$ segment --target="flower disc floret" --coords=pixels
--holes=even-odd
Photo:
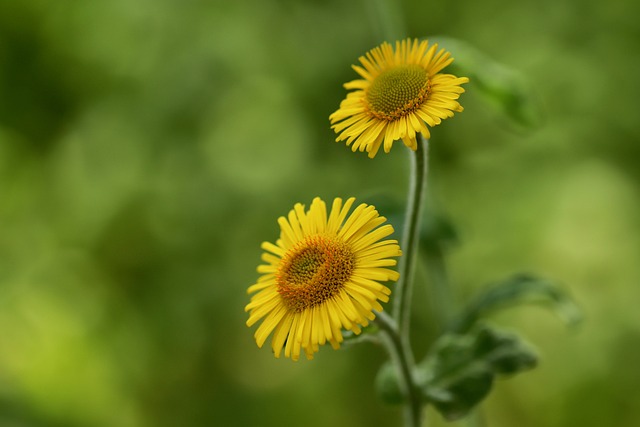
[[[311,236],[301,242],[285,254],[281,261],[276,274],[276,283],[284,304],[292,311],[299,312],[321,304],[333,298],[350,278],[355,266],[355,257],[348,245],[343,242],[323,236]]]
[[[366,91],[365,96],[370,114],[378,119],[391,121],[399,118],[413,111],[423,103],[429,93],[430,84],[426,70],[418,65],[411,64],[407,65],[401,65],[381,73],[372,83]]]

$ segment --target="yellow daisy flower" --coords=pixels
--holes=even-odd
[[[354,80],[344,85],[345,89],[355,89],[341,103],[339,109],[330,116],[332,127],[339,135],[335,141],[346,141],[347,145],[352,145],[352,150],[367,151],[370,158],[374,158],[382,144],[388,154],[394,141],[402,139],[405,145],[414,150],[417,148],[416,133],[421,133],[426,138],[430,138],[430,132],[425,123],[431,127],[438,125],[442,120],[464,110],[457,100],[464,89],[459,85],[468,83],[469,79],[439,72],[454,61],[449,52],[442,49],[438,51],[437,43],[429,47],[428,41],[421,41],[407,39],[396,43],[395,50],[386,42],[370,51],[359,59],[362,66],[353,65],[353,69],[365,79]]]
[[[261,348],[272,331],[271,347],[276,357],[280,357],[283,347],[285,356],[298,361],[302,349],[309,360],[328,341],[336,350],[343,340],[342,329],[350,330],[357,334],[375,317],[374,310],[383,311],[379,301],[387,303],[391,290],[378,282],[398,279],[399,273],[388,268],[397,264],[392,258],[402,254],[396,240],[382,240],[394,232],[392,225],[382,225],[386,220],[371,205],[361,204],[348,216],[355,199],[350,197],[343,205],[342,199],[336,197],[328,216],[325,202],[315,197],[308,211],[298,202],[286,217],[277,219],[281,229],[280,237],[275,244],[264,242],[262,259],[266,264],[258,266],[258,272],[262,274],[257,283],[248,288],[248,294],[255,293],[244,310],[250,312],[246,325],[250,326],[263,319],[255,334],[257,345]]]

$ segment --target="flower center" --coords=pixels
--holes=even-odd
[[[276,277],[278,291],[287,307],[296,312],[318,305],[333,297],[350,277],[355,265],[355,257],[348,244],[320,235],[308,237],[289,250],[281,260]]]
[[[378,119],[392,121],[404,116],[418,108],[428,97],[430,90],[430,84],[427,72],[423,67],[414,64],[400,65],[383,72],[377,76],[366,91],[365,98],[369,113]]]

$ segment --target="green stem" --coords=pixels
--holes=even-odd
[[[414,375],[415,363],[409,340],[410,310],[413,276],[415,268],[420,230],[420,223],[426,185],[427,167],[427,155],[428,141],[420,136],[418,142],[416,151],[411,153],[411,174],[405,223],[402,240],[403,252],[399,268],[400,278],[395,290],[393,319],[384,313],[379,313],[378,322],[385,334],[383,336],[392,358],[397,367],[400,376],[403,380],[404,390],[407,397],[407,403],[405,407],[405,422],[407,427],[420,427],[422,420],[423,404],[420,391],[416,383]]]
[[[427,181],[428,157],[428,141],[419,134],[416,152],[411,152],[411,172],[406,214],[403,234],[402,238],[403,252],[399,267],[400,278],[395,288],[394,303],[394,317],[403,336],[409,337],[409,316],[412,293],[412,285],[417,255],[420,230],[420,223]]]
[[[423,413],[423,402],[421,397],[421,393],[417,385],[414,373],[415,363],[408,340],[404,339],[398,328],[398,326],[394,319],[389,316],[384,312],[379,312],[375,320],[383,332],[382,336],[382,340],[390,354],[392,360],[395,365],[402,382],[402,387],[404,392],[407,397],[407,401],[404,410],[405,427],[420,427],[422,423]]]

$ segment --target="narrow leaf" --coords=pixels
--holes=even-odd
[[[418,366],[417,375],[424,398],[428,401],[448,420],[454,420],[466,415],[488,395],[496,376],[513,374],[530,369],[536,365],[537,358],[531,348],[514,335],[502,332],[486,327],[469,334],[445,334],[439,338],[428,357]]]
[[[451,52],[455,59],[454,63],[448,68],[449,72],[462,76],[469,77],[470,83],[485,100],[513,122],[524,128],[532,128],[540,122],[540,114],[538,106],[534,99],[532,91],[522,75],[510,68],[494,60],[480,50],[468,43],[454,38],[438,36],[429,38]]]
[[[547,280],[524,274],[519,274],[489,287],[475,298],[462,313],[452,330],[459,333],[469,331],[478,320],[490,313],[500,309],[526,303],[541,303],[548,306],[562,319],[569,325],[576,325],[582,318],[580,311],[570,297],[555,284]]]

